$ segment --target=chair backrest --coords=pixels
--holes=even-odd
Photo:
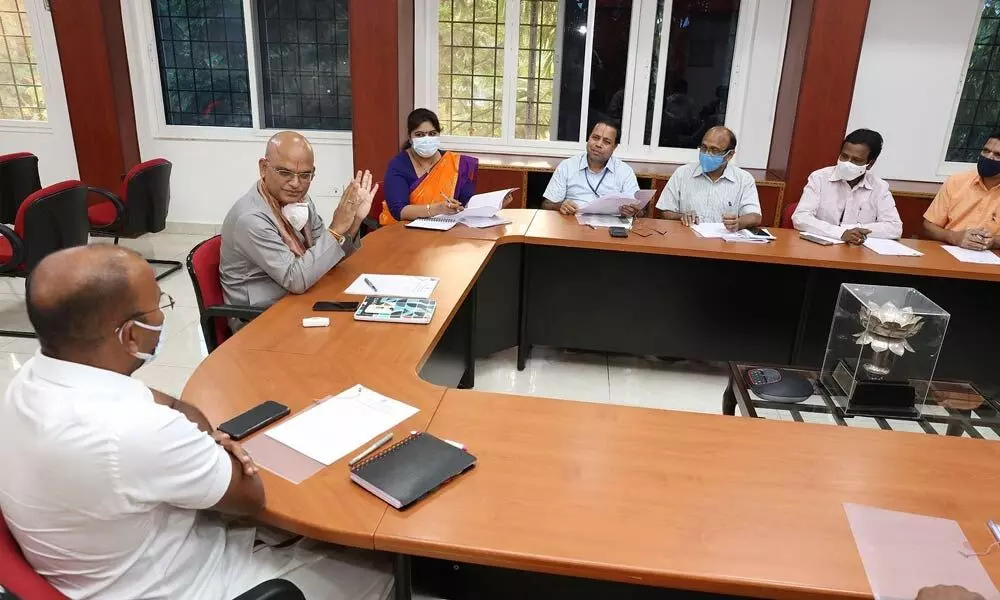
[[[20,152],[11,154],[0,155],[0,223],[12,224],[20,206],[29,195],[41,188],[38,170],[38,158],[30,152]]]
[[[87,214],[87,187],[78,180],[70,180],[45,187],[29,195],[19,208],[14,221],[14,231],[23,241],[25,248],[24,268],[29,271],[48,255],[61,249],[88,244],[89,220]]]
[[[24,557],[16,541],[11,534],[1,513],[0,515],[0,585],[24,600],[65,600],[64,596],[48,583],[43,577],[36,573]]]
[[[137,164],[126,175],[121,185],[119,196],[124,206],[124,213],[115,231],[122,236],[129,237],[161,231],[165,228],[170,199],[170,177],[173,163],[161,158],[157,158]]]
[[[783,211],[782,218],[780,224],[782,228],[793,228],[792,217],[797,207],[798,202],[794,202],[785,207]]]
[[[214,317],[207,319],[203,316],[206,308],[224,304],[224,297],[219,274],[219,270],[222,238],[219,234],[193,247],[187,258],[187,267],[195,292],[199,307],[199,311],[202,315],[201,324],[207,347],[211,351],[226,340],[231,334],[228,324],[224,318]]]

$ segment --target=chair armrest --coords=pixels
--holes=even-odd
[[[125,209],[123,202],[117,195],[103,188],[93,187],[88,186],[88,194],[93,193],[102,196],[114,205],[116,212],[116,220],[107,226],[108,227],[114,225],[120,221]]]
[[[303,594],[295,585],[288,581],[283,579],[274,579],[264,582],[245,592],[233,600],[306,600]]]
[[[20,238],[8,225],[0,224],[0,235],[7,239],[11,246],[12,252],[12,256],[6,263],[0,264],[0,272],[10,271],[23,263],[25,258],[24,242]]]
[[[213,317],[232,318],[236,318],[248,321],[252,320],[264,312],[265,309],[252,307],[229,305],[216,305],[214,306],[206,307],[202,313],[203,321]]]
[[[363,219],[362,224],[359,230],[360,232],[360,236],[363,237],[369,233],[376,230],[380,228],[381,225],[378,219],[367,217]]]

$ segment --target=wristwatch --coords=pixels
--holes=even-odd
[[[338,243],[342,245],[346,239],[344,235],[337,233],[332,227],[328,230]]]

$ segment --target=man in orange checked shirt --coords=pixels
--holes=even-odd
[[[1000,248],[1000,131],[987,138],[979,157],[976,170],[951,175],[945,182],[924,215],[924,234],[931,239],[973,250],[987,250]]]

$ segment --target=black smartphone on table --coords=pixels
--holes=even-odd
[[[312,310],[318,312],[324,311],[341,312],[354,312],[358,309],[359,302],[345,302],[319,301],[313,305]]]
[[[614,227],[609,227],[609,234],[611,237],[622,238],[628,238],[628,230],[624,227]]]
[[[217,429],[227,434],[234,440],[238,441],[289,414],[291,410],[286,406],[274,401],[267,401],[221,424]]]

